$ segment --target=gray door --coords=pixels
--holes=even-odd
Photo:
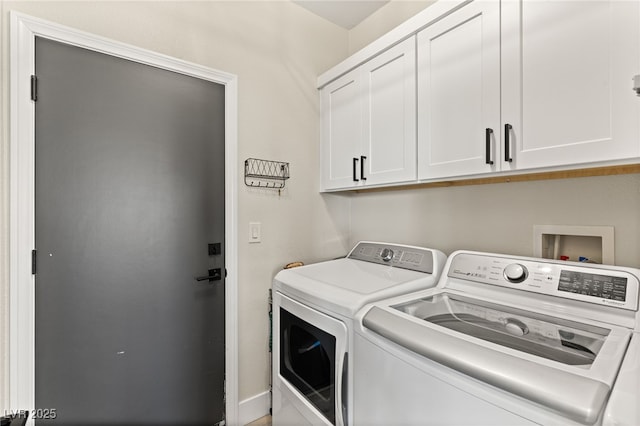
[[[39,420],[38,424],[66,425],[212,425],[224,419],[224,86],[210,82],[38,37],[36,41],[36,73],[38,80],[36,111],[36,238],[37,260],[36,289],[36,406],[43,418],[54,408],[56,420]],[[220,267],[220,280],[195,280]]]

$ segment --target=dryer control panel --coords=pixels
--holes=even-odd
[[[549,295],[636,311],[638,308],[638,294],[640,270],[602,265],[569,263],[536,258],[512,257],[471,252],[458,252],[452,257],[448,272],[449,277]]]
[[[347,257],[353,259],[387,265],[431,274],[433,271],[434,266],[433,252],[429,249],[419,247],[370,242],[360,242],[354,248]]]

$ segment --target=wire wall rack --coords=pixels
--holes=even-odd
[[[285,181],[290,178],[289,171],[289,163],[285,162],[274,161],[251,158],[245,159],[244,177],[245,185],[252,187],[257,187],[281,190],[285,187]]]

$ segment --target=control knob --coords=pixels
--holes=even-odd
[[[506,280],[512,283],[519,283],[525,280],[527,277],[528,272],[525,266],[520,264],[515,263],[507,266],[504,270],[504,276]]]
[[[393,258],[394,254],[393,250],[392,250],[388,248],[384,248],[381,253],[381,257],[383,261],[388,262]]]

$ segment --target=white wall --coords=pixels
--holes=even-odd
[[[0,374],[6,373],[8,344],[8,144],[8,63],[8,13],[13,10],[238,75],[239,105],[238,118],[238,170],[242,171],[244,159],[251,157],[290,162],[291,177],[280,197],[277,192],[247,188],[239,175],[239,401],[267,391],[269,376],[267,294],[273,276],[285,264],[293,260],[316,261],[344,254],[348,248],[348,199],[338,195],[318,195],[318,179],[319,102],[315,84],[317,75],[347,56],[347,31],[335,26],[292,3],[280,1],[247,1],[225,2],[211,1],[63,2],[49,1],[41,2],[0,0],[0,29],[2,36],[2,87],[0,153],[0,359]],[[262,222],[262,244],[248,244],[248,221]],[[6,406],[8,389],[7,376],[0,376],[0,410]]]
[[[437,248],[448,254],[457,249],[467,249],[533,256],[533,225],[578,225],[615,227],[615,264],[640,268],[640,174],[526,182],[503,183],[487,185],[422,189],[361,194],[352,197],[351,240],[369,239],[400,242]]]
[[[349,31],[349,53],[352,54],[364,47],[382,35],[388,32],[408,19],[434,3],[436,0],[391,0],[391,1],[368,17],[361,23]]]

